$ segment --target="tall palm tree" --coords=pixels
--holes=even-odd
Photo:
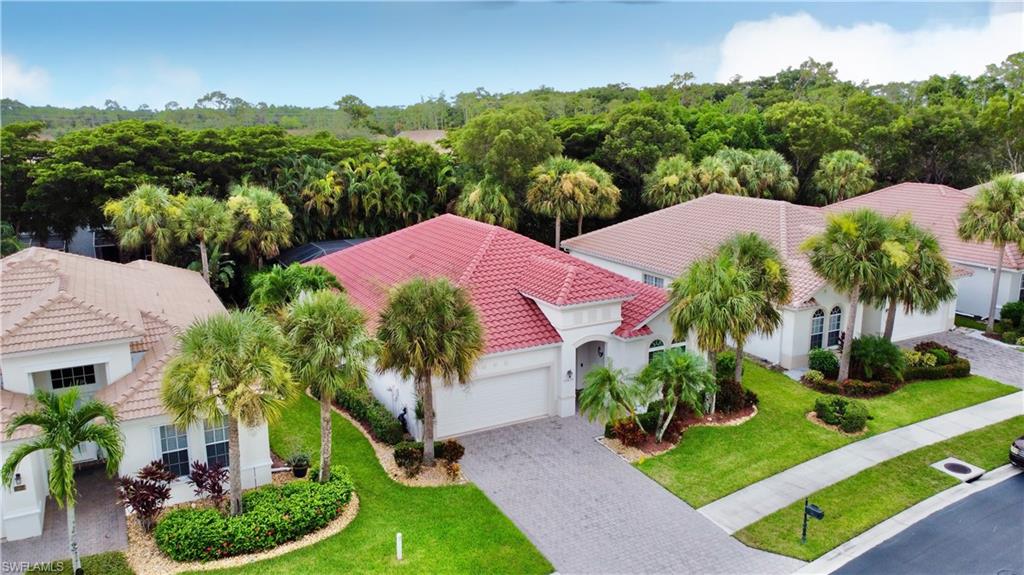
[[[994,331],[994,326],[998,293],[1007,243],[1024,243],[1024,183],[1008,173],[997,177],[988,185],[980,189],[965,207],[960,216],[958,232],[962,240],[976,242],[990,242],[997,253],[997,263],[993,279],[987,326],[989,332]]]
[[[893,282],[877,293],[870,289],[869,299],[878,306],[887,305],[888,309],[883,334],[884,338],[891,341],[894,327],[897,308],[901,305],[907,314],[917,310],[931,313],[936,311],[942,302],[950,301],[956,298],[956,290],[952,280],[952,269],[942,252],[941,246],[934,235],[913,224],[909,218],[901,217],[893,220],[893,233],[905,247],[909,256],[906,267],[897,274]]]
[[[509,195],[500,184],[493,180],[485,178],[481,181],[470,185],[462,191],[454,206],[455,212],[464,217],[513,230],[516,228],[518,216],[517,209],[509,200]]]
[[[613,182],[612,176],[593,162],[581,162],[580,169],[595,181],[596,186],[587,189],[588,195],[586,202],[578,214],[577,225],[577,235],[582,235],[584,216],[603,218],[613,218],[619,211],[619,203],[621,199],[621,192]]]
[[[433,380],[438,377],[444,385],[467,384],[477,361],[484,352],[484,334],[475,308],[465,290],[445,278],[415,278],[392,288],[388,296],[388,302],[381,312],[377,335],[380,345],[376,370],[382,373],[389,370],[396,371],[401,377],[413,379],[417,395],[423,404],[423,421],[424,465],[434,465],[433,439],[434,435]]]
[[[529,210],[544,216],[553,217],[555,221],[555,234],[554,247],[558,248],[560,243],[561,223],[564,218],[573,217],[582,217],[591,196],[596,195],[598,183],[588,172],[583,169],[580,161],[560,156],[556,156],[547,159],[531,171],[532,181],[526,195],[526,205]]]
[[[602,365],[589,371],[585,377],[585,385],[579,396],[579,412],[591,421],[598,420],[605,422],[613,422],[628,417],[634,420],[641,429],[643,429],[636,412],[636,407],[645,397],[644,388],[629,379],[624,370],[617,369],[610,365]]]
[[[97,400],[88,400],[78,406],[79,394],[77,389],[73,388],[59,394],[38,390],[34,396],[36,408],[13,416],[5,430],[8,440],[20,427],[37,426],[40,432],[39,436],[17,446],[6,458],[0,474],[4,485],[10,488],[17,467],[27,456],[37,451],[49,451],[49,492],[59,506],[66,509],[68,527],[69,545],[74,573],[81,573],[82,566],[79,554],[75,510],[77,492],[74,474],[74,448],[82,442],[92,442],[106,454],[105,468],[108,475],[112,477],[117,473],[124,454],[123,437],[118,428],[118,419],[110,406]]]
[[[782,318],[777,308],[788,303],[790,296],[790,287],[787,269],[780,255],[774,246],[755,233],[736,234],[719,247],[719,253],[731,258],[736,265],[748,272],[751,283],[751,296],[757,298],[757,311],[754,316],[753,325],[756,331],[766,336],[770,336],[781,326]],[[736,346],[735,381],[742,382],[743,351],[744,345],[749,333],[733,332],[732,336]]]
[[[700,196],[703,192],[697,177],[697,173],[692,163],[684,155],[674,155],[658,161],[653,172],[646,175],[644,179],[644,187],[642,193],[642,200],[652,207],[663,208],[682,203]]]
[[[643,370],[638,377],[646,386],[657,386],[664,404],[659,416],[655,439],[660,442],[680,405],[689,405],[698,415],[702,415],[702,399],[715,391],[715,377],[709,372],[703,359],[696,355],[677,348],[672,348],[658,354]]]
[[[292,221],[292,214],[278,195],[269,189],[260,186],[242,185],[232,189],[227,205],[235,221],[235,248],[249,255],[251,260],[261,269],[265,258],[272,258],[278,256],[280,248],[291,245]]]
[[[226,416],[228,424],[230,510],[233,515],[241,513],[241,471],[239,437],[241,425],[252,427],[277,421],[285,405],[301,392],[293,380],[287,355],[287,343],[278,327],[268,318],[253,311],[247,310],[215,315],[197,321],[178,337],[181,352],[169,362],[164,373],[161,392],[162,402],[179,426],[186,427],[205,419],[215,420]]]
[[[341,291],[345,290],[335,276],[325,268],[319,265],[305,265],[293,263],[286,267],[276,265],[267,270],[254,274],[251,278],[251,290],[248,303],[254,308],[262,312],[279,310],[300,296],[304,292],[311,292],[331,289]]]
[[[789,201],[794,199],[799,186],[797,178],[792,174],[792,169],[790,165],[781,154],[773,150],[754,150],[750,152],[751,160],[743,171],[743,184],[749,196],[754,197]]]
[[[717,370],[717,356],[726,348],[727,338],[735,334],[752,333],[756,328],[755,318],[760,310],[764,296],[753,289],[753,281],[748,270],[734,262],[731,254],[719,254],[710,258],[695,262],[678,278],[671,283],[669,318],[673,326],[675,340],[685,340],[693,330],[698,346],[707,353],[710,370],[714,375]],[[710,412],[714,413],[714,394],[709,401]]]
[[[858,196],[871,190],[874,184],[873,178],[875,171],[869,159],[859,152],[852,150],[839,150],[824,155],[819,162],[819,166],[812,179],[815,186],[819,191],[824,204],[829,204]]]
[[[232,234],[232,228],[233,222],[225,204],[209,196],[192,196],[185,199],[178,214],[176,221],[176,230],[179,241],[184,242],[191,240],[198,241],[202,266],[202,274],[207,283],[211,284],[210,267],[208,253],[208,246],[226,241]]]
[[[847,338],[852,337],[863,290],[868,286],[873,290],[887,289],[910,260],[906,247],[893,233],[891,221],[871,210],[863,209],[829,215],[823,232],[807,239],[801,247],[808,255],[811,265],[816,273],[831,284],[834,289],[848,296],[849,304],[844,333]],[[848,338],[842,350],[838,378],[841,382],[849,377],[852,344]]]
[[[174,238],[173,230],[180,208],[180,200],[170,194],[166,188],[150,184],[144,184],[139,186],[124,198],[108,201],[104,206],[104,215],[110,222],[119,238],[121,246],[130,249],[137,249],[145,245],[149,247],[151,260],[156,262],[158,253],[162,255],[170,246]]]
[[[743,189],[734,174],[732,164],[721,156],[717,154],[703,158],[697,168],[697,179],[702,189],[705,194],[717,193],[721,194],[742,195]]]
[[[367,336],[365,315],[342,293],[327,290],[313,292],[308,296],[294,301],[289,305],[284,322],[284,330],[292,351],[294,375],[302,386],[319,396],[321,417],[320,481],[325,483],[330,476],[332,437],[332,417],[331,402],[340,390],[367,386],[368,364],[375,350],[373,340]]]

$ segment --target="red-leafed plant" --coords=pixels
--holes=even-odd
[[[141,526],[148,532],[152,530],[155,524],[155,519],[171,495],[169,483],[175,479],[175,475],[167,469],[161,461],[154,461],[138,471],[135,477],[129,476],[121,476],[118,480],[118,497],[123,505],[135,513]]]
[[[193,461],[191,468],[189,483],[193,486],[195,495],[199,497],[208,497],[217,509],[221,509],[226,496],[225,485],[228,480],[228,469],[219,463],[207,464],[198,461]]]

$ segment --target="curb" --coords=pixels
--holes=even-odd
[[[962,483],[926,499],[871,528],[813,561],[795,572],[801,574],[819,574],[824,575],[834,572],[847,563],[869,551],[878,545],[900,533],[914,524],[939,511],[959,501],[1022,473],[1022,470],[1007,464],[986,473],[978,479],[970,483]]]

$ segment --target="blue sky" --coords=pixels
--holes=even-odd
[[[673,72],[693,71],[700,80],[726,79],[737,73],[748,78],[797,64],[808,56],[835,61],[841,76],[854,80],[915,79],[933,73],[976,73],[1014,51],[1024,50],[1024,14],[1019,3],[826,3],[376,3],[14,3],[2,3],[3,94],[31,104],[100,105],[109,97],[133,108],[144,103],[160,108],[171,99],[187,105],[207,91],[221,90],[250,101],[303,105],[325,105],[350,92],[375,105],[413,103],[423,96],[485,88],[491,91],[527,90],[541,85],[570,89],[620,82],[641,86],[665,83]]]

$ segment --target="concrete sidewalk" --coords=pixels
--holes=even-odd
[[[1012,394],[896,429],[845,446],[803,463],[760,481],[702,507],[698,511],[731,534],[798,500],[868,468],[903,454],[1013,417],[1024,413],[1024,391]]]

